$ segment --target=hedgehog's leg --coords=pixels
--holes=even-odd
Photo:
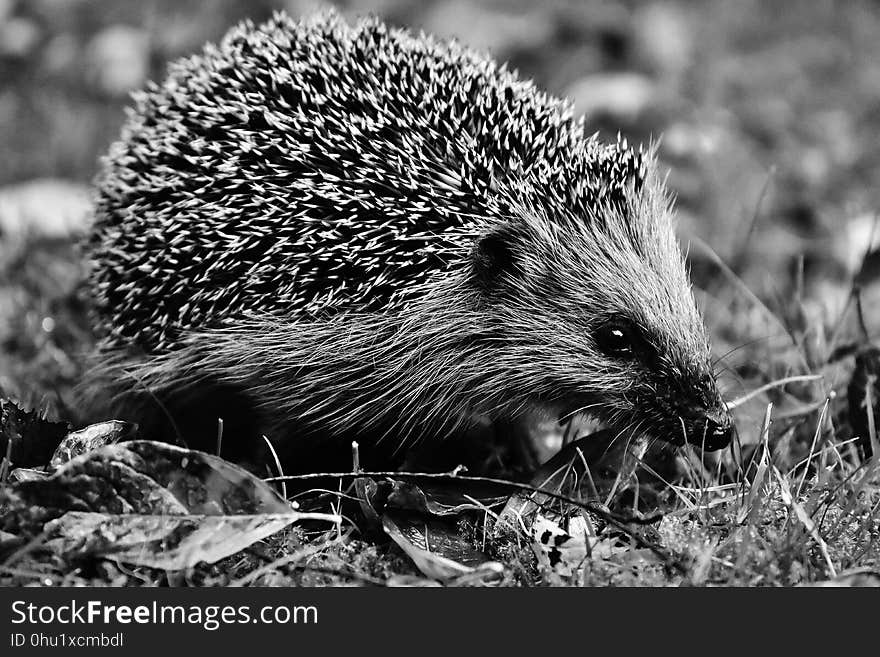
[[[263,460],[265,446],[260,439],[262,418],[245,392],[234,386],[203,380],[198,386],[185,390],[165,389],[144,391],[132,390],[125,391],[101,411],[104,419],[108,417],[138,423],[138,438],[169,443],[221,456],[225,459],[245,465]]]
[[[226,459],[246,465],[264,462],[266,446],[261,436],[265,422],[253,401],[242,386],[201,376],[194,380],[182,382],[172,377],[150,379],[150,359],[116,352],[99,355],[99,364],[86,376],[86,382],[78,392],[84,423],[103,421],[111,418],[137,423],[139,439],[164,442],[219,455]]]
[[[204,380],[196,387],[181,391],[161,391],[146,403],[152,402],[152,408],[147,408],[153,421],[152,428],[154,438],[168,442],[181,441],[189,448],[219,455],[225,459],[247,465],[261,463],[265,458],[265,445],[261,439],[263,421],[253,402],[243,389],[233,385]]]
[[[535,471],[541,464],[541,455],[536,446],[534,434],[534,423],[533,418],[526,416],[521,416],[516,418],[495,420],[494,426],[498,443],[509,446],[511,458],[516,465],[518,470],[528,473]]]

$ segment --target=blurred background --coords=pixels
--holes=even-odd
[[[391,23],[455,38],[504,60],[554,94],[569,96],[592,130],[612,139],[618,131],[634,142],[661,139],[660,156],[677,200],[681,233],[718,356],[735,349],[720,363],[730,399],[783,376],[825,373],[823,384],[799,383],[774,390],[738,408],[741,432],[755,433],[768,398],[797,417],[798,409],[817,408],[829,392],[846,387],[852,354],[880,329],[876,258],[864,258],[880,242],[875,227],[880,200],[880,10],[877,2],[707,0],[667,2],[480,0],[351,0],[333,4],[346,15],[377,14]],[[52,415],[65,417],[90,339],[84,306],[76,292],[83,270],[74,245],[89,221],[89,182],[122,123],[130,92],[163,75],[168,61],[197,51],[244,17],[261,22],[279,8],[297,16],[328,4],[307,1],[201,2],[174,0],[0,0],[0,390]],[[854,281],[861,285],[863,326],[859,324],[852,293]]]

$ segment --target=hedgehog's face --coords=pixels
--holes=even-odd
[[[726,447],[730,442],[733,426],[727,409],[718,392],[708,359],[692,358],[695,353],[682,354],[677,340],[668,342],[663,335],[648,327],[630,309],[600,318],[591,329],[591,339],[596,353],[600,354],[605,368],[630,381],[629,390],[617,395],[619,404],[631,418],[630,422],[644,422],[650,433],[675,444],[689,442],[709,451]]]
[[[588,226],[526,222],[522,225],[503,227],[480,240],[476,253],[477,278],[504,344],[523,346],[513,377],[514,395],[531,395],[562,416],[583,411],[621,430],[647,434],[675,444],[691,443],[710,451],[728,446],[733,429],[729,413],[718,391],[713,373],[706,334],[691,292],[682,257],[670,225],[650,219],[646,234],[611,233]]]

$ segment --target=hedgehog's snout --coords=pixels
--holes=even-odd
[[[719,393],[714,377],[707,375],[700,378],[700,384],[696,388],[697,393],[683,414],[685,433],[684,438],[686,442],[706,451],[714,451],[725,448],[730,444],[734,431],[734,422],[726,404]]]
[[[725,448],[730,445],[735,429],[733,420],[726,404],[721,397],[711,377],[703,377],[699,385],[689,394],[682,394],[681,388],[671,400],[668,396],[660,408],[664,410],[667,418],[671,422],[665,434],[667,440],[679,445],[688,443],[706,451],[714,451]]]
[[[731,441],[734,428],[732,419],[726,407],[722,407],[705,413],[694,424],[695,431],[688,432],[687,441],[708,451],[715,451],[727,447]]]
[[[676,410],[670,409],[668,416],[670,424],[666,424],[666,429],[660,433],[661,437],[674,444],[681,445],[688,443],[706,451],[715,451],[727,447],[731,442],[734,431],[734,425],[731,417],[725,406],[721,406],[710,408],[701,407],[684,410],[679,406]]]

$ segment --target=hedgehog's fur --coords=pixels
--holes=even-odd
[[[279,440],[305,432],[393,435],[398,440],[455,433],[478,417],[511,419],[537,408],[557,414],[585,410],[617,427],[644,430],[674,442],[728,422],[712,376],[706,336],[692,297],[666,197],[651,154],[587,137],[568,104],[542,93],[509,70],[461,46],[390,28],[371,18],[350,26],[332,12],[298,23],[281,14],[258,28],[246,22],[200,55],[173,64],[167,81],[142,93],[98,180],[97,219],[91,242],[91,287],[101,339],[101,359],[163,399],[189,399],[215,383],[239,390],[259,414],[259,431]],[[611,318],[626,318],[637,327],[651,353],[628,359],[608,357],[597,348],[596,331]]]

